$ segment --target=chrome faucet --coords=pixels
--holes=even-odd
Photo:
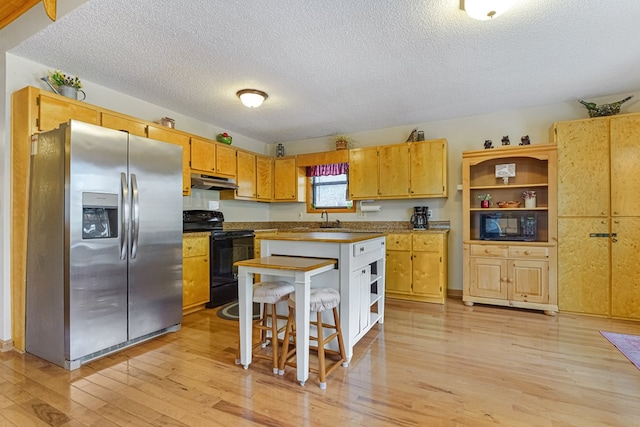
[[[325,210],[324,209],[321,213],[321,219],[324,218],[326,218],[325,221],[325,227],[328,227],[328,212]],[[326,214],[326,217],[325,216]]]

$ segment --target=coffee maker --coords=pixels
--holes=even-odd
[[[428,229],[428,207],[424,206],[414,206],[414,212],[410,219],[411,224],[413,225],[413,229]]]

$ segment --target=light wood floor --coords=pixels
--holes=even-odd
[[[326,391],[320,389],[314,373],[303,388],[296,383],[293,367],[283,376],[273,375],[268,361],[256,360],[247,371],[234,364],[237,341],[237,322],[219,319],[213,309],[186,315],[182,330],[106,357],[69,372],[32,356],[9,352],[0,354],[0,425],[14,426],[238,426],[243,425],[300,426],[394,425],[403,426],[640,426],[640,371],[599,334],[600,330],[640,334],[640,323],[619,321],[564,314],[552,318],[537,312],[485,306],[464,307],[460,300],[449,300],[445,306],[387,300],[386,323],[373,329],[357,346],[349,368],[340,368],[328,378]]]

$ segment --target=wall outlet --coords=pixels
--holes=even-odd
[[[300,219],[304,218],[303,217],[303,212],[298,212],[297,214],[297,218]]]
[[[365,212],[361,211],[359,211],[358,214],[359,217],[364,218],[365,216]]]
[[[432,210],[428,209],[427,216],[429,218],[433,217],[432,216]]]

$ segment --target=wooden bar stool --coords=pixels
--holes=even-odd
[[[316,350],[318,354],[318,368],[309,368],[310,372],[318,373],[321,389],[326,389],[326,377],[340,365],[347,366],[346,355],[337,308],[340,301],[340,295],[337,290],[330,288],[310,288],[310,311],[316,313],[316,321],[311,320],[310,324],[316,326],[317,332],[316,336],[310,335],[309,340],[317,342],[317,347],[310,346],[310,349]],[[280,375],[284,374],[285,365],[296,366],[295,359],[296,350],[295,339],[295,299],[293,293],[288,298],[289,313],[284,336],[280,359],[279,370]],[[323,323],[322,317],[323,311],[332,310],[334,324]],[[334,339],[338,341],[339,352],[324,347]],[[335,331],[325,338],[323,329],[331,329]],[[327,356],[339,356],[331,362],[327,368]],[[289,350],[290,344],[293,344],[293,349]]]
[[[278,328],[278,319],[286,320],[287,316],[277,315],[276,310],[276,304],[286,300],[295,290],[293,284],[283,281],[273,281],[269,282],[259,282],[254,285],[252,302],[263,304],[262,314],[259,319],[253,321],[253,329],[260,331],[260,340],[254,345],[252,353],[255,358],[271,360],[272,364],[273,373],[278,374],[279,361],[278,340],[278,335],[285,330],[285,326]],[[270,343],[272,347],[271,355],[261,354],[255,351],[258,347],[266,348]],[[238,348],[238,357],[235,363],[239,363],[239,359],[240,353]]]

